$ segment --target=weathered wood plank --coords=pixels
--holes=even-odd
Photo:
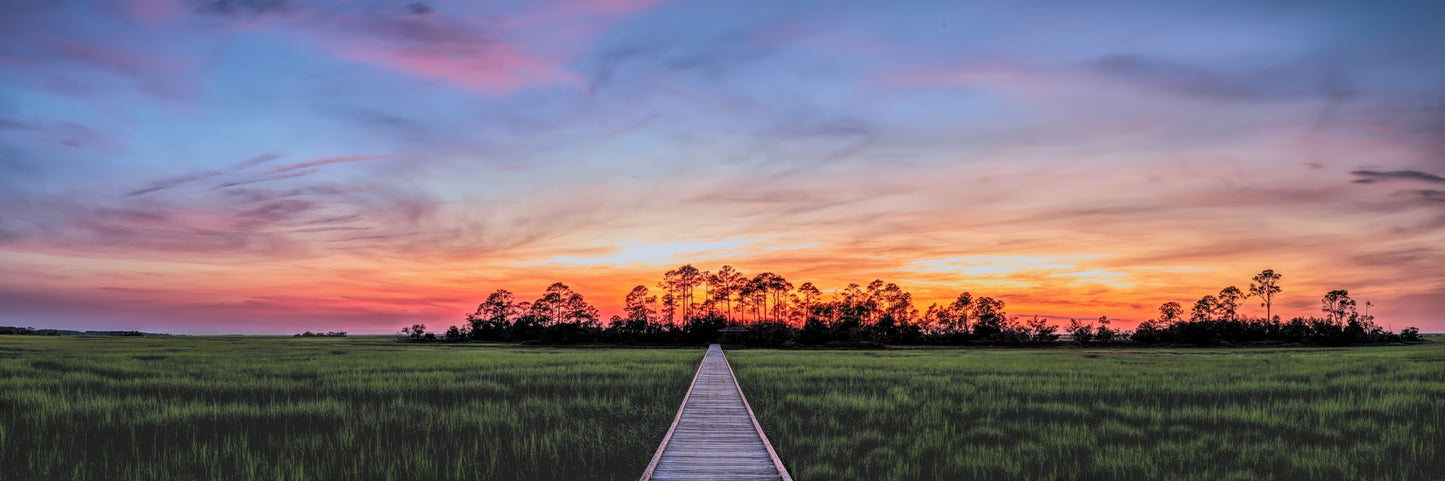
[[[701,364],[674,420],[640,481],[681,481],[702,480],[725,481],[793,481],[772,448],[744,396],[720,346],[711,345]]]

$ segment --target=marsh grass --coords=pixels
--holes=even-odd
[[[704,351],[700,350],[568,349],[398,344],[389,339],[173,338],[59,338],[0,336],[0,479],[11,480],[409,480],[422,479],[549,480],[632,480],[642,471],[671,420]]]
[[[784,463],[796,480],[1156,480],[1424,480],[1445,478],[1445,342],[1410,346],[1333,349],[1236,349],[1023,350],[731,351],[728,356],[744,391]]]

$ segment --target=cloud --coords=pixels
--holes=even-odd
[[[1163,60],[1132,55],[1116,55],[1104,56],[1092,62],[1090,67],[1105,74],[1135,81],[1188,95],[1245,100],[1255,99],[1262,93],[1258,88],[1232,81],[1216,73],[1182,64]]]
[[[350,60],[374,64],[402,73],[439,79],[464,87],[498,93],[506,92],[527,86],[571,81],[572,77],[556,63],[528,54],[521,45],[498,41],[483,28],[440,20],[430,16],[409,16],[397,18],[379,18],[366,21],[354,29],[358,35],[351,31],[319,33],[320,42],[329,49]]]
[[[242,161],[223,170],[204,171],[167,178],[128,192],[125,196],[137,196],[165,190],[196,181],[221,176],[233,178],[217,184],[211,190],[224,189],[258,183],[299,178],[316,173],[315,167],[334,164],[402,157],[408,154],[394,154],[359,156],[327,157],[275,167],[257,174],[242,174],[246,170],[279,159],[282,155],[264,154]]]
[[[86,94],[96,87],[103,88],[116,82],[110,76],[126,79],[133,87],[148,94],[174,101],[185,100],[196,88],[192,81],[193,64],[168,55],[133,47],[129,37],[100,37],[74,24],[73,20],[56,12],[46,12],[0,20],[0,65],[7,65],[0,77],[27,83],[43,90],[72,94]]]
[[[1357,177],[1352,183],[1368,184],[1389,181],[1403,180],[1416,181],[1421,181],[1436,184],[1445,184],[1445,177],[1421,171],[1408,169],[1390,171],[1356,170],[1349,173]]]
[[[114,155],[127,153],[127,148],[123,140],[117,137],[80,124],[66,121],[56,121],[45,123],[30,123],[0,118],[0,132],[10,131],[29,140],[34,144],[51,149],[67,150],[76,149],[87,149]]]
[[[383,155],[353,156],[323,158],[275,167],[265,172],[264,175],[273,175],[278,174],[325,165],[383,159],[403,157],[410,154],[387,154]]]
[[[281,157],[280,155],[270,154],[263,154],[243,161],[223,170],[211,170],[176,176],[158,181],[141,188],[127,192],[125,196],[138,196],[168,189],[195,181],[219,176],[233,172],[247,169]],[[222,185],[228,186],[243,185],[233,181]]]
[[[223,182],[218,184],[211,188],[211,190],[216,190],[252,184],[292,179],[303,177],[316,173],[316,170],[302,170],[272,175],[262,175]]]
[[[382,183],[352,179],[345,189],[323,180],[304,182],[298,180],[320,173],[326,165],[396,157],[391,155],[325,157],[264,169],[264,165],[281,156],[265,153],[222,168],[171,176],[107,196],[104,192],[81,197],[41,190],[21,198],[0,197],[0,207],[15,218],[3,224],[5,244],[20,252],[147,259],[162,255],[207,263],[224,259],[274,259],[306,255],[340,235],[392,235],[412,231],[430,213],[435,202],[430,197]],[[206,180],[215,181],[215,185],[182,189]],[[273,188],[257,188],[255,184],[284,182]]]
[[[466,12],[470,5],[450,4],[443,9],[420,3],[376,8],[344,4],[321,3],[296,5],[280,0],[256,0],[248,1],[223,1],[199,10],[203,14],[239,21],[242,28],[264,27],[277,34],[301,38],[306,43],[344,59],[380,67],[391,73],[439,80],[458,87],[499,95],[527,87],[581,83],[564,66],[584,50],[597,33],[623,19],[626,15],[661,3],[656,1],[628,1],[594,0],[528,3],[522,10],[507,12]]]
[[[197,180],[213,177],[221,174],[221,172],[215,171],[207,171],[193,174],[189,174],[161,180],[142,188],[131,191],[125,194],[127,196],[137,196],[167,189]]]
[[[281,158],[283,155],[269,153],[256,156],[248,159],[236,164],[229,169],[231,170],[242,170],[259,165]]]
[[[290,13],[293,9],[288,0],[208,0],[203,2],[199,2],[199,6],[195,9],[196,13],[251,19],[265,15]],[[164,4],[165,2],[157,0],[150,1]]]
[[[1439,190],[1415,190],[1413,192],[1429,202],[1440,202],[1445,203],[1445,191]]]
[[[879,82],[885,85],[916,88],[925,87],[960,86],[1014,90],[1068,88],[1099,86],[1137,90],[1144,89],[1161,94],[1190,99],[1231,102],[1279,102],[1303,100],[1348,101],[1363,94],[1351,85],[1351,76],[1328,59],[1318,58],[1278,58],[1265,62],[1219,65],[1181,61],[1159,56],[1127,53],[1111,53],[1078,63],[1019,58],[977,60],[949,68],[909,68],[885,72]]]
[[[172,20],[184,12],[183,5],[187,0],[131,0],[125,3],[124,14],[146,23],[162,23]]]
[[[1111,54],[1088,63],[1088,68],[1107,77],[1126,81],[1180,95],[1191,97],[1238,101],[1255,101],[1288,100],[1300,98],[1322,98],[1332,100],[1347,100],[1357,95],[1347,84],[1343,74],[1332,69],[1326,61],[1298,60],[1250,70],[1235,66],[1230,70],[1203,67],[1156,57],[1130,54]]]

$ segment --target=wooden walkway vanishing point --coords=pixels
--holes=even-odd
[[[709,347],[678,413],[640,481],[705,480],[728,481],[793,481],[768,441],[745,398],[719,345],[714,344]]]

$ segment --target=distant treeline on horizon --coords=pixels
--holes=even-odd
[[[765,272],[749,277],[727,265],[715,272],[701,271],[689,264],[664,272],[657,295],[645,285],[637,285],[625,296],[624,312],[603,322],[597,309],[564,283],[554,283],[535,301],[518,301],[512,292],[498,288],[459,324],[438,335],[419,323],[401,330],[410,341],[491,341],[560,344],[591,343],[661,345],[719,343],[765,346],[822,345],[855,346],[906,345],[1038,345],[1059,342],[1062,330],[1073,343],[1225,345],[1289,344],[1342,345],[1418,342],[1419,330],[1411,326],[1396,334],[1375,324],[1368,301],[1362,314],[1346,290],[1331,290],[1321,298],[1321,317],[1295,317],[1287,321],[1272,313],[1273,300],[1280,291],[1282,275],[1269,268],[1252,277],[1247,291],[1231,286],[1197,300],[1187,312],[1177,301],[1161,304],[1158,318],[1142,322],[1133,331],[1112,328],[1106,315],[1095,320],[1070,319],[1065,326],[1034,316],[1029,320],[1006,314],[1004,300],[961,293],[950,304],[932,304],[920,313],[907,290],[877,279],[864,286],[851,284],[827,297],[810,281],[796,286],[778,274]],[[1240,314],[1241,304],[1256,298],[1267,316],[1251,318]]]
[[[170,334],[150,333],[138,331],[113,330],[109,331],[85,330],[87,331],[56,329],[39,329],[32,327],[0,326],[0,335],[28,335],[51,336],[85,336],[108,337],[161,337],[170,336]]]

